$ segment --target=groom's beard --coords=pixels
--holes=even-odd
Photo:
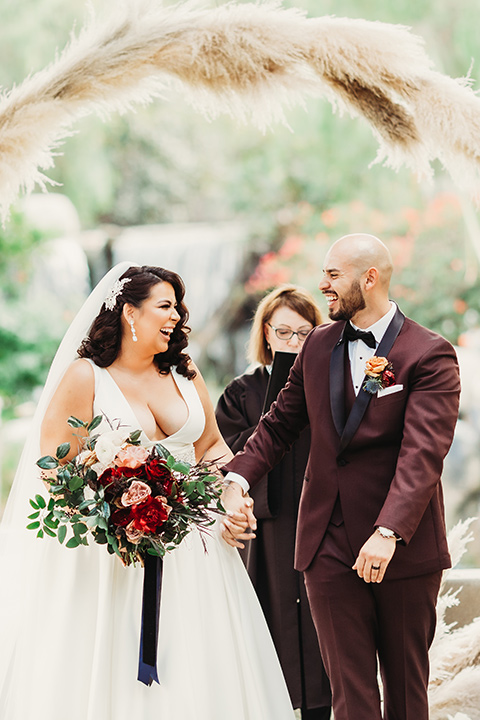
[[[343,298],[338,297],[338,306],[336,310],[333,309],[329,311],[329,318],[336,321],[341,320],[348,321],[358,312],[364,309],[366,305],[361,289],[360,283],[355,279],[352,283],[348,292]]]

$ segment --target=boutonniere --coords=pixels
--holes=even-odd
[[[384,357],[379,357],[374,355],[366,362],[365,371],[366,378],[362,388],[371,394],[376,394],[378,391],[391,386],[396,382],[392,364]]]

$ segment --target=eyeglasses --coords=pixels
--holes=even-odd
[[[300,342],[304,342],[312,329],[295,331],[285,328],[277,328],[273,326],[267,322],[267,325],[274,331],[277,338],[281,340],[287,341],[291,339],[295,334]]]

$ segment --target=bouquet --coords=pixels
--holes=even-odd
[[[214,522],[213,513],[224,513],[220,498],[222,490],[222,483],[207,463],[191,464],[178,461],[159,443],[146,448],[140,441],[141,431],[128,432],[119,428],[93,435],[103,416],[97,416],[89,424],[71,416],[67,422],[74,428],[85,428],[87,436],[81,438],[82,450],[71,460],[61,464],[70,451],[70,443],[63,443],[56,449],[56,457],[44,456],[37,461],[44,479],[49,485],[50,498],[46,500],[40,493],[29,501],[34,511],[29,517],[28,529],[37,530],[37,537],[51,536],[63,543],[69,548],[87,545],[89,535],[97,543],[106,545],[108,552],[119,556],[125,565],[134,564],[137,560],[143,563],[146,554],[163,558],[166,552],[173,550],[194,527],[205,533]]]

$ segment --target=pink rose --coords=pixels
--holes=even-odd
[[[126,536],[128,541],[135,544],[139,543],[143,536],[142,531],[136,528],[132,520],[125,528]]]
[[[159,496],[158,498],[157,496],[157,500],[160,500],[163,505],[168,517],[172,511],[172,507],[168,504],[168,502],[167,498],[163,496]]]
[[[143,465],[150,453],[147,449],[141,446],[128,445],[128,446],[118,452],[115,457],[114,462],[115,465],[135,469]]]
[[[151,494],[151,488],[147,484],[137,480],[133,480],[130,485],[128,490],[124,492],[121,498],[122,505],[126,507],[144,502]]]

